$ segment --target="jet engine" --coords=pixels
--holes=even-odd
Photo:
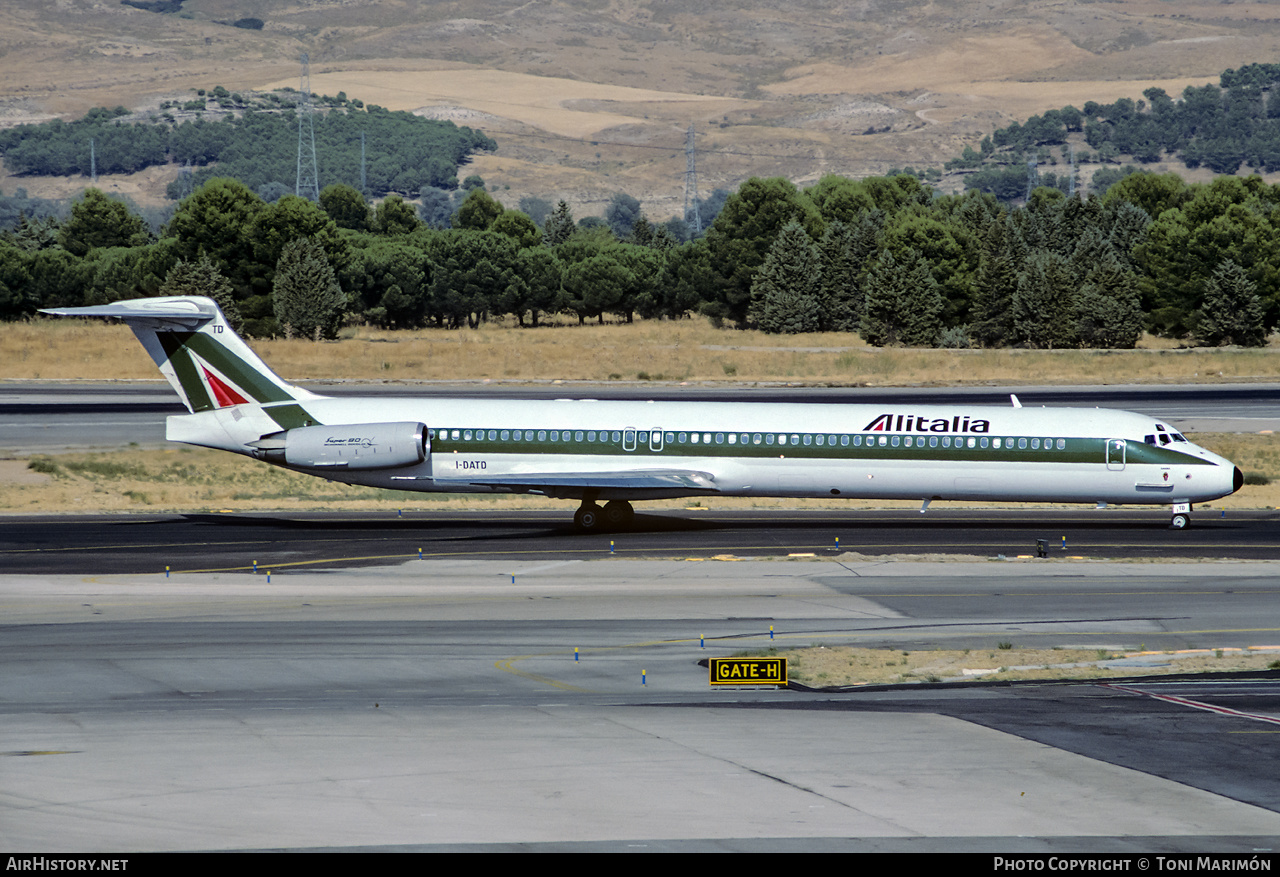
[[[249,444],[255,457],[292,467],[322,469],[371,470],[407,467],[422,463],[428,455],[426,425],[415,422],[324,425],[296,428],[268,435]]]

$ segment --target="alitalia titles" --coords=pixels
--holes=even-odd
[[[990,421],[982,419],[971,419],[966,415],[957,415],[951,418],[932,418],[924,415],[896,414],[885,413],[878,416],[864,427],[864,432],[920,432],[943,433],[990,433]]]

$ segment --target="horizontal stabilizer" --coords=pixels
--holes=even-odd
[[[42,309],[41,313],[62,316],[117,318],[128,322],[139,321],[154,321],[158,324],[155,328],[195,329],[217,317],[217,311],[192,300],[158,299],[140,299],[120,301],[104,305],[70,308]]]

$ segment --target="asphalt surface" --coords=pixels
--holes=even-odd
[[[570,504],[563,511],[259,513],[61,516],[9,516],[0,521],[0,567],[11,573],[140,573],[162,571],[221,571],[259,568],[356,568],[423,558],[511,559],[702,558],[725,554],[772,557],[811,553],[824,558],[848,552],[870,556],[935,554],[1008,559],[1037,554],[1042,539],[1050,559],[1269,559],[1280,557],[1280,511],[1202,511],[1186,531],[1170,531],[1163,511],[997,511],[931,510],[927,513],[859,510],[803,512],[680,511],[638,514],[634,530],[611,534],[581,534],[572,528]]]
[[[1280,831],[1279,697],[1273,670],[1238,678],[1055,684],[913,684],[846,691],[709,689],[704,658],[776,646],[871,644],[896,654],[940,644],[993,650],[997,644],[1211,649],[1280,641],[1275,614],[1277,564],[898,564],[878,562],[480,561],[451,559],[349,571],[242,574],[0,576],[0,812],[5,840],[16,849],[105,852],[183,849],[828,851],[1230,853],[1272,858]]]

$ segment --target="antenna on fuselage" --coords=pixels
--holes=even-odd
[[[1014,408],[1021,408],[1022,406],[1018,398],[1015,394],[1010,394],[1011,401]]]

